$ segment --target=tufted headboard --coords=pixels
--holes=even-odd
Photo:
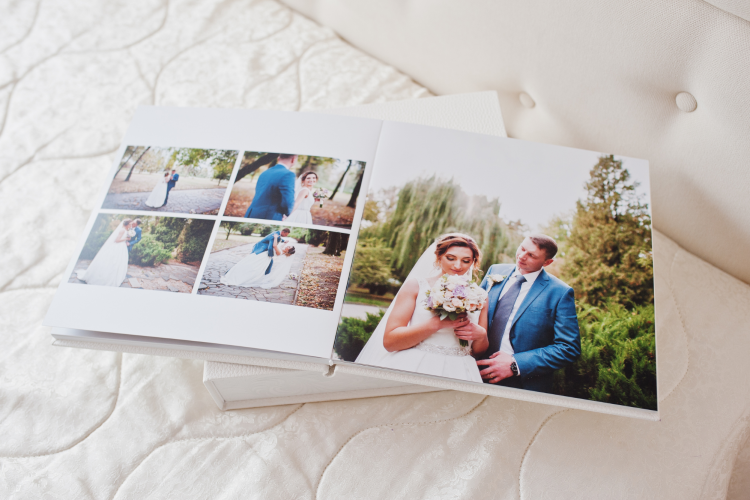
[[[621,2],[529,0],[523,2],[504,0],[413,0],[282,0],[300,12],[332,28],[346,40],[399,69],[438,94],[494,89],[499,93],[507,130],[511,137],[603,151],[650,160],[652,169],[652,202],[655,227],[698,256],[750,284],[750,260],[744,257],[750,245],[750,1],[743,0],[626,0]]]

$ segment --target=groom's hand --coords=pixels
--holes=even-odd
[[[512,355],[499,351],[490,356],[490,359],[478,360],[477,363],[478,367],[487,366],[479,372],[483,379],[487,379],[491,383],[496,383],[513,375],[510,366],[513,361]]]

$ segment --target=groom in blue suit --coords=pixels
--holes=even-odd
[[[518,248],[516,255],[516,264],[496,264],[491,266],[481,285],[488,293],[488,349],[476,356],[482,378],[488,383],[542,392],[552,392],[554,371],[574,362],[581,353],[580,334],[576,312],[573,288],[546,272],[543,268],[552,263],[557,251],[556,241],[548,236],[538,234],[527,237]]]
[[[246,218],[264,219],[281,221],[290,214],[294,205],[295,175],[291,170],[297,160],[297,155],[280,154],[275,165],[269,168],[259,176],[256,186],[254,197],[244,216]]]
[[[176,173],[176,170],[172,170],[170,176],[169,180],[167,184],[167,191],[166,195],[165,200],[162,206],[166,205],[168,201],[170,191],[176,186],[176,182],[178,182],[179,178],[179,174]]]
[[[129,224],[129,229],[133,229],[135,233],[135,237],[127,241],[127,247],[128,253],[132,249],[133,245],[137,244],[141,239],[142,237],[142,230],[140,226],[142,222],[140,219],[135,219]]]
[[[259,254],[267,252],[268,256],[272,258],[274,257],[274,252],[273,245],[275,237],[279,237],[279,241],[284,241],[281,237],[287,237],[290,233],[290,229],[285,228],[280,231],[273,232],[255,244],[252,251],[253,254]],[[273,261],[272,259],[264,274],[270,274],[273,265]]]

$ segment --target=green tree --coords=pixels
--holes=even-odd
[[[222,180],[227,180],[230,178],[233,168],[233,163],[225,162],[217,164],[214,168],[213,178],[218,180],[218,184],[219,186]]]
[[[176,217],[161,217],[156,225],[152,226],[150,233],[153,235],[156,241],[160,242],[167,251],[172,252],[177,246],[180,235],[183,230],[186,223],[187,219]]]
[[[209,220],[189,219],[184,228],[179,238],[177,250],[177,255],[180,261],[184,263],[201,261],[205,253],[212,230],[214,222]]]
[[[328,236],[323,254],[327,255],[336,256],[340,256],[342,251],[344,251],[348,242],[348,235],[337,232],[332,231],[328,231]]]
[[[634,307],[632,311],[615,302],[608,302],[601,308],[583,304],[579,307],[578,318],[581,334],[582,354],[576,362],[555,373],[555,393],[562,395],[628,406],[657,410],[655,346],[655,325],[653,304]]]
[[[100,214],[95,221],[93,226],[85,243],[79,258],[82,259],[93,259],[122,219],[115,216],[104,214]]]
[[[294,239],[301,243],[306,243],[310,236],[310,230],[301,228],[296,228],[291,228],[291,233],[290,231],[289,237]]]
[[[392,277],[389,263],[391,259],[392,249],[388,248],[382,240],[374,238],[364,238],[357,241],[350,282],[357,285],[363,286],[369,289],[370,293],[383,295],[387,289],[389,281]]]
[[[202,176],[204,166],[210,166],[213,171],[212,177],[216,179],[215,174],[217,168],[221,170],[228,168],[229,172],[228,178],[238,154],[237,150],[220,150],[206,149],[176,148],[173,153],[174,160],[184,168],[193,176]]]
[[[587,199],[578,201],[565,247],[565,263],[562,274],[562,279],[575,289],[577,300],[596,306],[612,301],[628,306],[653,303],[653,275],[651,221],[647,205],[641,202],[635,193],[637,185],[630,182],[630,174],[614,156],[602,156],[590,172],[590,180],[586,183]]]
[[[233,231],[240,232],[240,227],[239,227],[241,223],[232,221],[224,221],[221,225],[221,229],[225,230],[226,236],[225,240],[228,240],[230,235]]]
[[[359,354],[383,317],[385,312],[384,310],[380,310],[378,314],[366,313],[366,319],[364,320],[358,318],[342,317],[337,330],[334,345],[334,350],[341,359],[353,362]]]
[[[403,281],[421,255],[439,235],[450,232],[461,232],[472,236],[481,248],[483,255],[481,267],[484,272],[494,263],[511,261],[516,249],[522,238],[518,232],[512,229],[499,217],[500,203],[498,199],[488,199],[484,196],[469,196],[453,181],[433,177],[419,179],[409,182],[399,191],[394,208],[386,207],[387,220],[362,231],[364,237],[382,238],[386,245],[393,249],[390,263],[395,277]],[[389,204],[393,204],[391,192]]]

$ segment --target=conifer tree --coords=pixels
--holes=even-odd
[[[578,201],[566,247],[562,279],[574,288],[577,300],[596,306],[612,301],[629,307],[653,303],[653,275],[651,221],[647,205],[641,202],[636,194],[637,185],[630,182],[630,174],[614,156],[602,156],[590,172],[590,180],[586,183],[587,199]]]

